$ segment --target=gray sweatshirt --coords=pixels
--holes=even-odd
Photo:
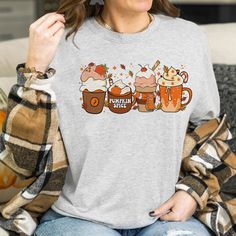
[[[155,19],[146,30],[137,33],[123,34],[108,30],[102,26],[93,18],[88,18],[76,34],[74,41],[77,47],[73,44],[71,36],[67,41],[63,38],[60,43],[54,59],[50,66],[57,70],[50,88],[55,91],[59,114],[60,126],[69,162],[69,168],[61,195],[52,207],[58,213],[100,223],[112,228],[127,229],[142,227],[153,223],[157,219],[149,216],[149,212],[156,209],[174,194],[179,175],[183,145],[186,130],[189,120],[198,125],[205,120],[217,117],[220,111],[220,101],[216,82],[210,59],[207,38],[196,24],[179,18],[173,18],[162,15],[154,15]]]

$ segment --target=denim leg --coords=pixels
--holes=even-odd
[[[34,234],[34,236],[84,236],[92,235],[101,236],[121,236],[118,232],[112,229],[101,224],[92,222],[87,220],[80,219],[71,217],[63,216],[57,213],[52,210],[49,210],[42,218]]]
[[[58,213],[51,209],[48,210],[48,211],[44,213],[40,220],[40,224],[45,223],[43,222],[54,220],[65,217],[65,216],[62,215]]]
[[[145,227],[135,235],[138,236],[213,236],[215,235],[213,231],[212,231],[206,226],[197,219],[196,218],[192,216],[191,218],[186,221],[182,222],[178,221],[179,222],[169,221],[163,221],[159,220],[159,219],[152,224]]]

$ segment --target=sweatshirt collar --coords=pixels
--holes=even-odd
[[[136,42],[142,40],[147,40],[147,38],[151,35],[153,31],[159,29],[160,19],[157,14],[151,14],[154,16],[152,21],[146,29],[140,32],[132,33],[121,33],[109,30],[100,24],[99,24],[95,18],[96,17],[91,17],[87,18],[87,22],[88,26],[90,29],[94,34],[110,41],[124,43],[129,43]]]

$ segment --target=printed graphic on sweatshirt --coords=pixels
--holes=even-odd
[[[184,111],[187,105],[191,102],[192,96],[192,89],[183,86],[188,82],[189,76],[187,72],[183,70],[183,64],[179,70],[179,68],[169,67],[165,65],[162,67],[158,59],[151,68],[149,64],[143,65],[134,65],[130,63],[129,67],[122,64],[118,66],[116,64],[110,68],[105,64],[96,64],[92,62],[81,68],[80,84],[81,82],[80,90],[82,93],[82,106],[85,111],[89,113],[96,114],[107,111],[119,114],[123,114],[135,109],[140,112],[152,112],[156,111],[169,112],[179,112]]]

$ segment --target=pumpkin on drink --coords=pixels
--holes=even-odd
[[[189,77],[187,72],[185,71],[180,72],[180,70],[176,69],[173,67],[168,68],[167,66],[164,66],[164,72],[158,80],[159,88],[161,109],[166,112],[177,112],[181,110],[182,110],[182,108],[187,106],[191,101],[192,97],[192,90],[189,88],[183,87],[183,83],[187,83]],[[185,91],[189,94],[188,98],[189,99],[184,102],[183,101],[183,95]]]
[[[123,114],[129,112],[134,104],[135,104],[136,100],[132,92],[132,91],[131,87],[130,87],[124,83],[123,82],[121,79],[115,82],[110,78],[109,80],[110,86],[108,89],[108,106],[111,111],[118,114]]]

